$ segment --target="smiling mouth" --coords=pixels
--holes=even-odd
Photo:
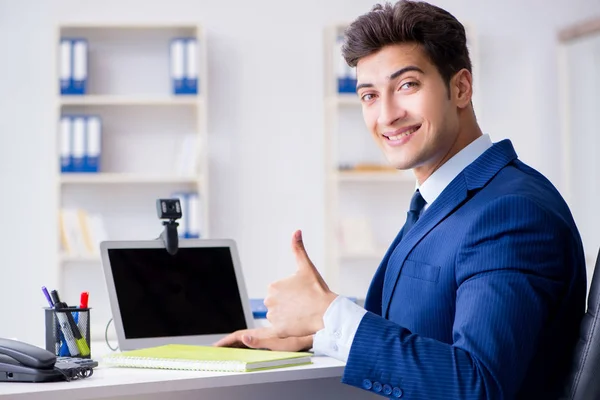
[[[392,136],[392,135],[383,134],[384,137],[388,140],[393,141],[400,140],[405,137],[411,135],[421,127],[421,124],[417,126],[413,127],[401,133]]]

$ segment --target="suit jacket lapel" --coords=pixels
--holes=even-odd
[[[382,315],[382,291],[388,263],[390,257],[396,247],[400,241],[403,235],[404,228],[402,228],[388,249],[381,262],[370,284],[365,301],[365,309],[378,315]]]
[[[469,191],[479,189],[484,186],[503,168],[517,157],[512,145],[509,140],[504,140],[494,145],[468,166],[449,184],[435,201],[430,205],[410,231],[402,238],[401,234],[397,235],[401,240],[391,246],[377,272],[373,281],[372,287],[380,274],[379,280],[384,277],[382,293],[381,315],[387,317],[391,297],[400,274],[401,268],[409,253],[420,240],[430,231],[464,202],[468,197]]]

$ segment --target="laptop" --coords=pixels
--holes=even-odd
[[[100,244],[102,265],[107,286],[110,304],[120,350],[124,351],[169,344],[185,344],[210,345],[219,339],[234,331],[253,327],[253,319],[235,242],[229,239],[180,239],[176,255],[169,254],[161,240],[127,241],[105,241]]]

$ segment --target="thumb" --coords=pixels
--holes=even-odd
[[[313,268],[312,263],[305,249],[302,237],[302,233],[300,229],[294,232],[292,242],[292,249],[294,254],[296,258],[296,261],[298,265],[298,269],[303,269],[301,268],[309,267]]]

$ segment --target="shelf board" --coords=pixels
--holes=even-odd
[[[179,105],[198,106],[202,101],[202,97],[193,95],[173,96],[175,95],[157,96],[103,95],[86,95],[82,96],[72,95],[59,96],[60,106],[128,106],[175,106]]]
[[[198,183],[201,179],[200,177],[188,176],[167,176],[138,174],[116,173],[65,173],[60,176],[60,184],[122,184],[126,183],[133,184],[175,184],[184,183],[189,184]]]
[[[191,23],[164,23],[160,22],[144,23],[129,23],[109,22],[105,23],[93,22],[68,22],[60,25],[60,29],[175,29],[194,29],[198,28],[198,25]]]
[[[96,255],[87,255],[83,256],[77,255],[61,254],[60,259],[62,263],[98,263],[101,261],[100,256]]]
[[[402,182],[413,183],[415,182],[415,178],[410,171],[397,171],[392,170],[388,171],[346,171],[332,172],[331,178],[340,182],[362,182],[366,183],[381,182]]]

